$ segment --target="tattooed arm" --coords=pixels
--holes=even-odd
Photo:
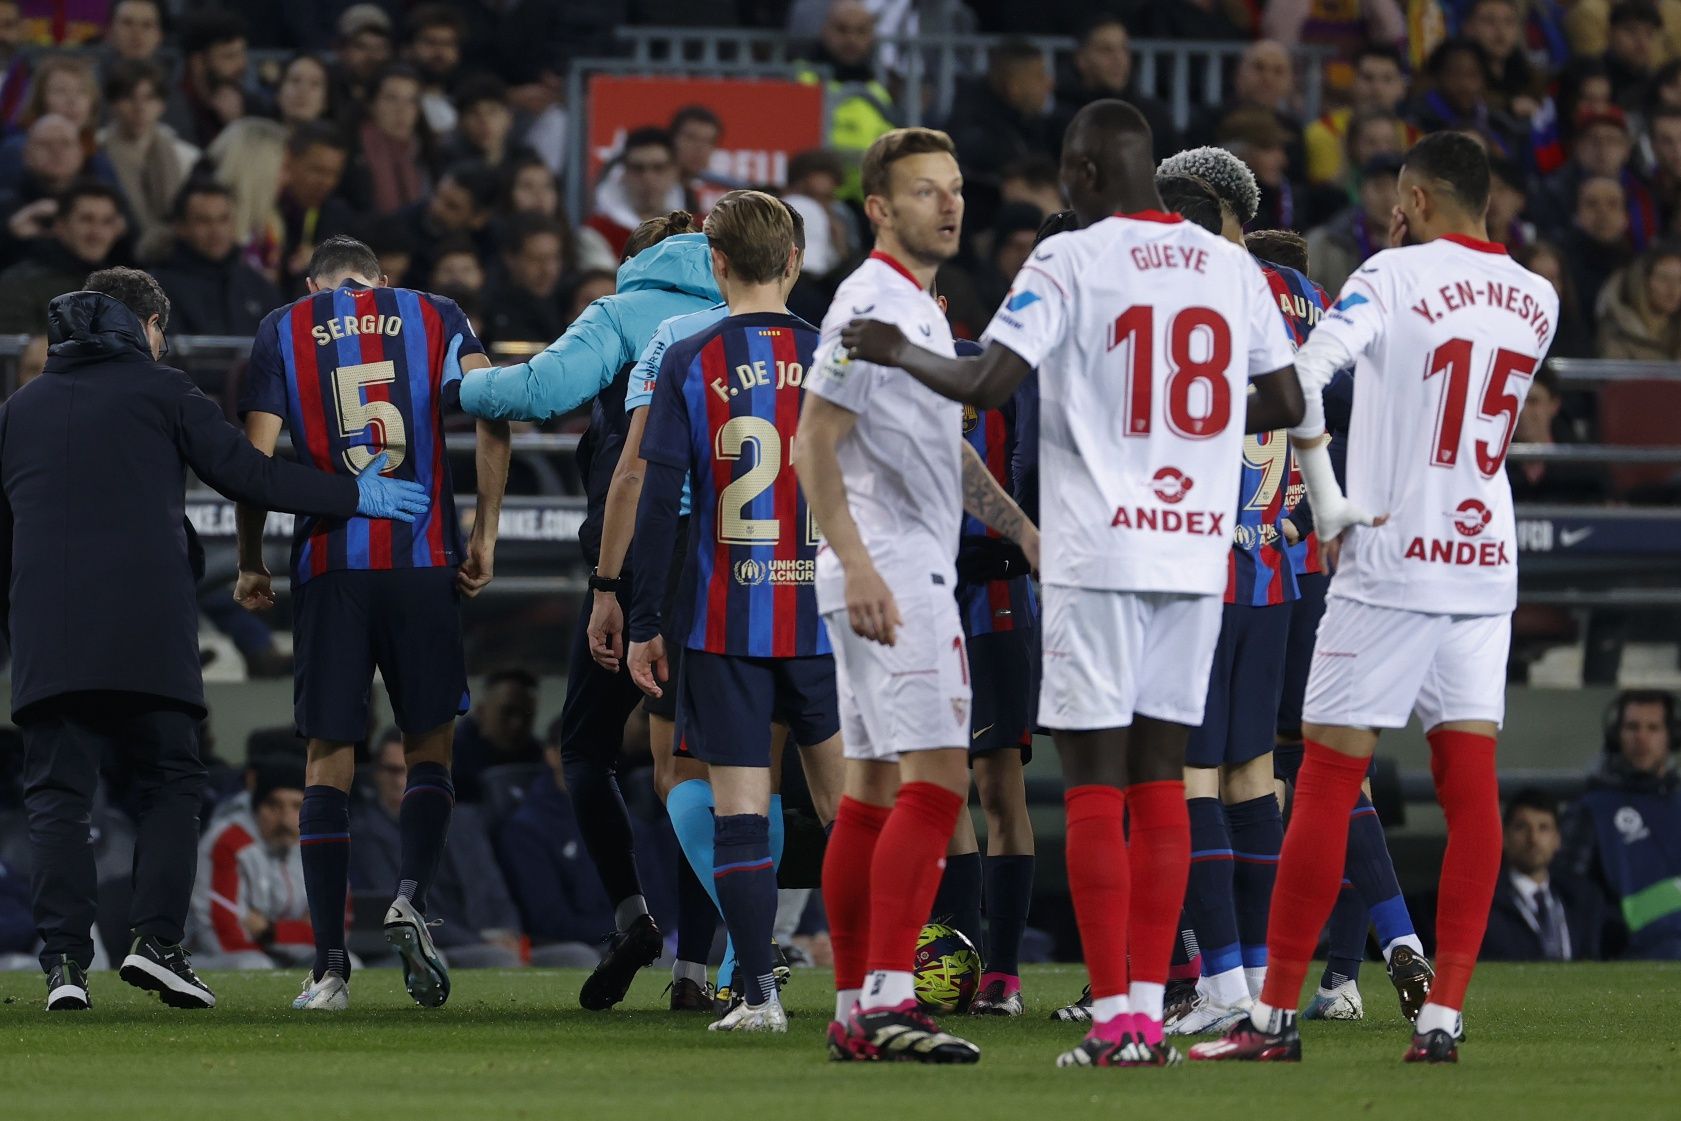
[[[965,511],[1006,537],[1016,542],[1022,549],[1035,571],[1039,569],[1039,532],[1011,497],[1000,486],[974,447],[966,442],[963,446],[963,502]]]

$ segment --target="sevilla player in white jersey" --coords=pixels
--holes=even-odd
[[[1221,616],[1244,433],[1287,427],[1301,418],[1303,405],[1283,324],[1263,273],[1245,250],[1161,211],[1148,126],[1132,105],[1100,100],[1077,114],[1064,140],[1061,180],[1083,228],[1046,239],[1031,256],[985,334],[986,351],[972,359],[950,359],[881,322],[855,322],[842,337],[863,358],[900,366],[931,388],[982,407],[993,407],[1039,366],[1044,661],[1039,721],[1053,730],[1067,785],[1069,881],[1092,987],[1092,1032],[1060,1065],[1155,1066],[1181,1061],[1162,1037],[1162,997],[1189,865],[1189,831],[1182,776],[1188,728],[1199,725]]]
[[[1196,1059],[1297,1060],[1301,1053],[1294,1018],[1305,970],[1340,886],[1348,820],[1382,728],[1401,728],[1416,711],[1431,743],[1433,776],[1450,834],[1439,884],[1436,979],[1416,1022],[1406,1061],[1456,1062],[1463,1000],[1485,929],[1501,857],[1501,829],[1495,767],[1495,738],[1504,713],[1505,674],[1517,585],[1513,506],[1503,462],[1530,383],[1553,339],[1559,306],[1551,284],[1511,261],[1502,247],[1486,239],[1489,165],[1480,144],[1446,131],[1424,138],[1406,155],[1394,232],[1410,244],[1376,254],[1348,280],[1337,303],[1296,358],[1305,384],[1314,389],[1352,361],[1357,389],[1349,439],[1348,497],[1356,508],[1382,513],[1377,525],[1352,527],[1342,541],[1318,519],[1336,568],[1320,628],[1304,705],[1305,753],[1272,904],[1267,983],[1248,1023],[1190,1053]],[[1316,512],[1323,496],[1342,497],[1323,459],[1302,463]]]
[[[861,162],[867,212],[877,235],[875,253],[839,286],[808,376],[793,461],[808,505],[827,543],[817,557],[816,593],[834,652],[846,769],[845,789],[827,849],[822,880],[836,966],[837,1010],[829,1029],[830,1058],[965,1063],[979,1060],[979,1048],[945,1031],[916,1008],[912,971],[917,938],[933,902],[946,849],[967,799],[970,689],[962,627],[955,602],[955,550],[964,509],[1019,544],[1036,564],[1038,533],[961,436],[961,409],[897,370],[852,360],[839,345],[840,328],[859,313],[879,316],[949,356],[954,346],[943,312],[929,292],[938,266],[956,253],[963,212],[962,179],[949,136],[929,129],[899,129],[878,138]]]

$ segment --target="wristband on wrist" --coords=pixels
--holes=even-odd
[[[597,592],[618,593],[624,589],[624,580],[622,576],[616,577],[606,577],[599,574],[598,570],[592,570],[588,583],[590,590]]]

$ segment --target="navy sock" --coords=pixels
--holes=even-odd
[[[1233,894],[1234,890],[1233,852],[1222,805],[1217,798],[1194,798],[1187,801],[1191,830],[1191,863],[1184,909],[1201,948],[1203,975],[1208,978],[1243,966]]]
[[[751,1005],[760,1005],[776,992],[771,949],[777,900],[776,872],[770,850],[768,818],[756,813],[715,817],[714,876],[720,904],[736,950],[738,968],[733,982]]]
[[[982,859],[979,852],[946,856],[946,864],[931,908],[930,921],[944,923],[960,931],[978,947],[982,945],[981,906],[982,892]]]
[[[1361,895],[1346,880],[1329,920],[1327,936],[1327,964],[1320,981],[1321,988],[1329,990],[1346,981],[1357,980],[1365,953],[1367,934],[1370,923],[1369,911]]]
[[[345,932],[350,848],[348,793],[329,785],[307,786],[299,816],[301,860],[315,944],[314,976],[318,979],[330,970],[348,979],[350,971]]]
[[[643,894],[635,857],[635,840],[629,814],[615,772],[610,764],[580,750],[567,753],[564,758],[564,776],[576,814],[579,830],[610,901],[617,907],[623,901]]]
[[[409,766],[405,792],[399,813],[401,848],[397,896],[408,899],[424,916],[426,910],[427,892],[436,875],[444,850],[454,803],[454,788],[449,768],[439,763],[423,762]]]
[[[1413,923],[1398,882],[1381,823],[1369,798],[1363,794],[1351,815],[1345,876],[1358,892],[1376,926],[1380,945],[1385,948],[1399,938],[1415,934]]]
[[[986,856],[984,863],[984,886],[987,929],[985,955],[988,971],[1019,975],[1019,952],[1029,913],[1034,880],[1035,858],[1032,854]]]
[[[688,861],[684,859],[677,861],[677,901],[678,905],[676,958],[680,961],[706,964],[709,959],[718,919],[718,910]]]
[[[1249,969],[1267,965],[1267,927],[1272,894],[1283,838],[1283,821],[1276,796],[1266,795],[1224,807],[1234,853],[1233,888],[1237,928],[1244,966]]]

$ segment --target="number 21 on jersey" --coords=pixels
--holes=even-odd
[[[749,444],[753,445],[756,459],[753,465],[723,488],[719,495],[716,522],[716,536],[719,542],[732,545],[774,545],[782,539],[782,522],[777,518],[756,518],[747,516],[747,510],[757,498],[776,484],[785,462],[782,436],[776,425],[763,418],[737,415],[719,426],[715,436],[714,453],[718,460],[734,461],[742,458]],[[809,507],[805,521],[805,544],[815,546],[823,542]],[[790,445],[787,459],[792,460],[792,450]]]

